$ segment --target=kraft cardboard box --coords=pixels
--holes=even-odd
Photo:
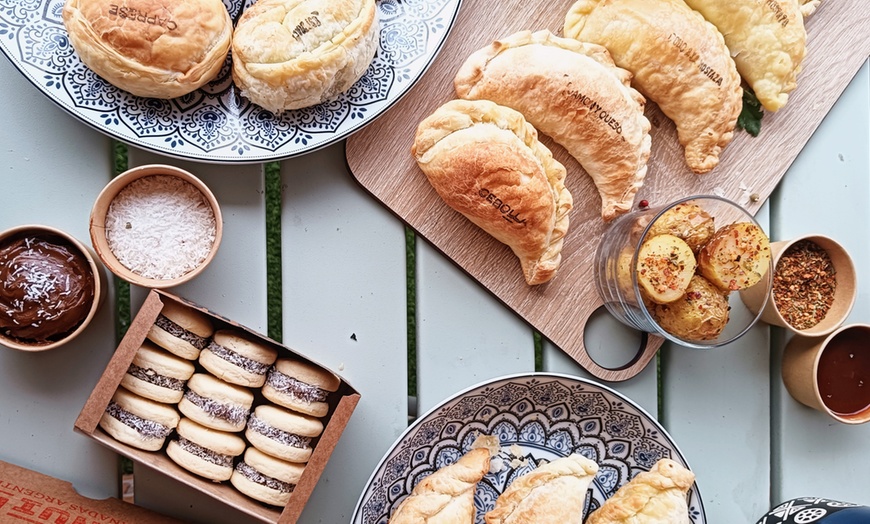
[[[341,381],[338,391],[330,395],[330,410],[323,419],[324,427],[323,433],[314,443],[314,451],[286,506],[282,509],[263,504],[237,491],[228,481],[219,483],[195,475],[180,467],[165,454],[165,447],[158,451],[143,451],[118,442],[99,427],[99,421],[149,330],[156,320],[166,301],[175,301],[194,308],[210,316],[216,330],[230,328],[243,330],[278,350],[279,358],[291,358],[307,360],[328,369],[308,357],[206,308],[161,290],[151,290],[135,317],[75,422],[75,430],[89,436],[109,448],[141,464],[152,468],[166,475],[265,522],[284,524],[295,523],[298,519],[360,398],[360,394],[335,372]],[[255,390],[255,406],[264,401],[259,391]],[[171,435],[166,439],[167,443],[172,439]],[[198,371],[203,371],[197,363]]]
[[[115,524],[182,524],[179,521],[152,511],[112,498],[98,500],[87,498],[78,494],[70,483],[9,463],[0,461],[0,522],[91,524],[95,522]]]

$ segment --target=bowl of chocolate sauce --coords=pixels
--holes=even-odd
[[[86,328],[98,310],[105,287],[101,272],[88,248],[68,233],[49,226],[39,225],[22,225],[0,232],[0,345],[23,351],[43,351],[55,348],[72,340]]]

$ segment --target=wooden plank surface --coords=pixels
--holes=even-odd
[[[532,287],[525,285],[512,252],[444,205],[415,164],[409,153],[417,123],[453,96],[452,77],[468,55],[497,38],[525,29],[548,29],[558,34],[571,1],[510,3],[469,0],[462,5],[458,19],[439,56],[419,84],[391,110],[348,140],[347,157],[352,173],[365,188],[484,286],[583,366],[605,380],[622,380],[639,371],[640,365],[622,371],[601,369],[588,357],[582,340],[587,319],[602,304],[594,287],[591,263],[597,243],[607,226],[599,219],[600,200],[589,178],[567,153],[544,136],[543,140],[569,171],[566,184],[574,196],[571,226],[564,245],[562,266],[556,278],[546,285]],[[637,198],[658,205],[689,195],[716,193],[735,200],[755,212],[766,199],[843,89],[870,53],[870,13],[856,0],[825,2],[808,21],[808,54],[798,85],[787,106],[775,114],[766,113],[761,135],[756,139],[740,131],[723,153],[721,165],[707,175],[696,176],[687,169],[671,123],[650,102],[645,113],[653,124],[653,144],[647,179]],[[641,364],[649,360],[662,339],[652,337]],[[751,192],[762,198],[756,204],[748,201]]]

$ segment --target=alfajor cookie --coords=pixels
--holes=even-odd
[[[146,340],[138,350],[126,373],[119,384],[128,390],[146,398],[160,402],[176,404],[181,400],[187,380],[191,377],[195,370],[194,363],[169,353]]]
[[[118,441],[136,448],[148,451],[155,451],[161,449],[167,437],[178,424],[180,417],[177,411],[172,406],[144,398],[122,388],[118,388],[108,405],[99,422],[99,426]]]
[[[214,331],[214,328],[209,318],[204,314],[190,307],[171,301],[167,300],[155,323],[148,332],[147,338],[167,350],[176,355],[189,360],[197,360],[202,349],[207,346]]]
[[[285,506],[289,501],[295,486],[299,481],[305,468],[304,464],[297,464],[284,461],[266,454],[253,447],[249,447],[245,452],[243,460],[237,464],[230,479],[231,483],[242,493],[261,502],[277,506]]]
[[[229,480],[233,472],[233,459],[242,454],[245,449],[246,445],[242,438],[234,434],[207,428],[187,418],[182,418],[177,425],[175,438],[170,441],[166,450],[167,455],[180,466],[197,475],[216,481],[222,481]]]
[[[327,414],[329,407],[327,402],[329,393],[336,391],[341,381],[332,373],[311,363],[289,359],[278,359],[268,374],[262,392],[265,397],[275,403],[293,410],[317,417],[321,417]]]
[[[316,418],[292,412],[276,406],[264,404],[256,407],[249,417],[245,436],[250,443],[261,451],[278,458],[292,462],[303,463],[307,462],[313,451],[312,440],[320,435],[323,430],[323,424]]]
[[[267,372],[277,357],[277,350],[238,330],[220,330],[215,332],[211,341],[200,354],[199,361],[204,368],[223,380],[230,383],[248,387],[260,387],[264,384]]]
[[[181,413],[202,425],[212,429],[234,432],[244,429],[253,401],[254,396],[252,392],[245,388],[227,383],[206,373],[196,373],[188,381],[184,396],[177,406]]]

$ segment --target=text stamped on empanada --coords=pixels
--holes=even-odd
[[[137,8],[128,7],[124,5],[110,4],[108,12],[109,16],[118,18],[127,19],[142,23],[163,27],[170,31],[176,30],[178,26],[176,22],[169,18],[161,17],[156,15],[152,15]]]
[[[510,205],[506,203],[489,190],[485,188],[481,188],[477,193],[499,211],[504,219],[509,222],[524,225],[527,221],[519,217],[519,215]]]

